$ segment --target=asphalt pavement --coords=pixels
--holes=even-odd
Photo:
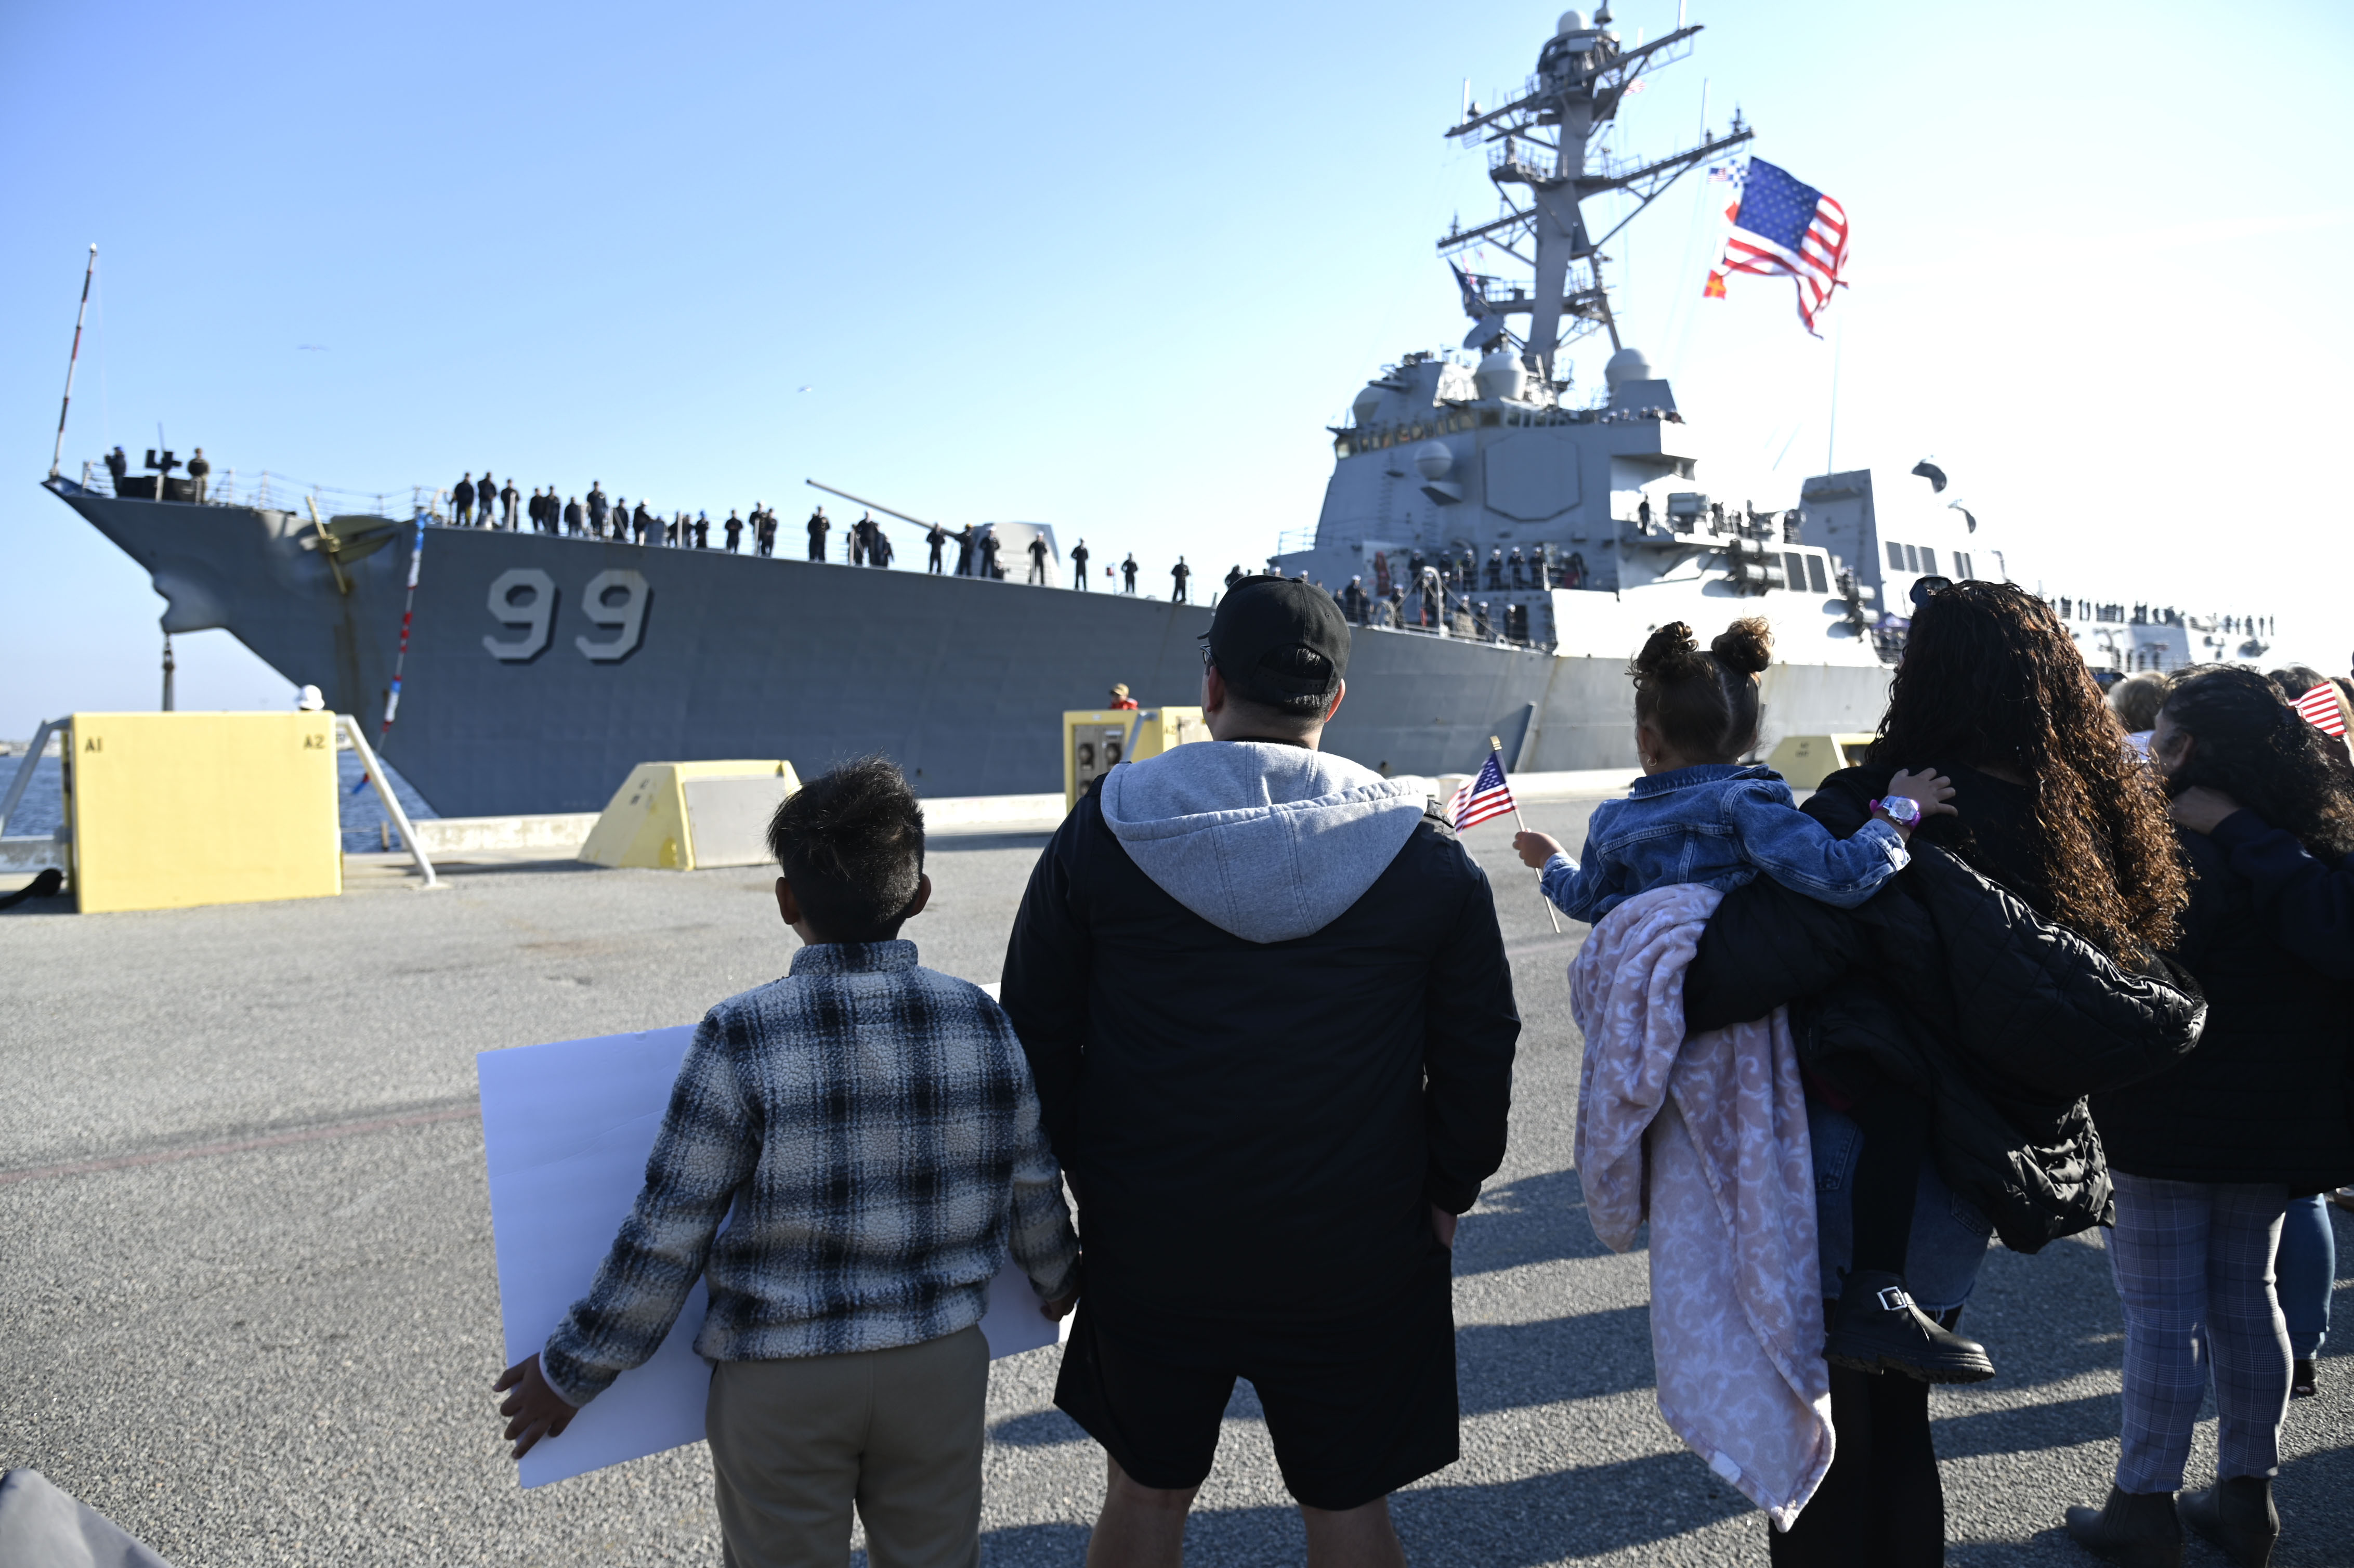
[[[526,1493],[515,1485],[488,1389],[503,1361],[472,1060],[476,1051],[694,1021],[711,1001],[782,974],[794,947],[757,871],[612,872],[557,866],[459,874],[433,894],[375,883],[335,900],[80,918],[36,903],[0,916],[0,1467],[34,1467],[181,1565],[716,1563],[707,1459],[698,1446]],[[1464,1458],[1394,1499],[1410,1559],[1418,1564],[1763,1564],[1764,1522],[1666,1430],[1652,1398],[1645,1256],[1606,1253],[1587,1224],[1570,1155],[1579,1048],[1563,975],[1582,927],[1556,936],[1500,821],[1469,835],[1495,880],[1525,1021],[1509,1161],[1460,1230],[1457,1263]],[[2062,1505],[2101,1498],[2115,1455],[2121,1322],[2098,1238],[1990,1257],[1968,1320],[2002,1368],[1994,1383],[1933,1394],[1956,1565],[2089,1564],[2057,1529]],[[1056,1351],[997,1362],[991,1379],[984,1562],[1077,1565],[1103,1486],[1101,1455],[1050,1402]],[[2322,1366],[2323,1398],[2291,1407],[2280,1496],[2284,1568],[2354,1560],[2354,1217],[2338,1213],[2340,1333]],[[1039,836],[937,840],[934,904],[907,932],[936,969],[992,980]],[[1246,1385],[1188,1534],[1191,1563],[1299,1563],[1304,1542]],[[1575,840],[1586,806],[1531,807],[1531,824]],[[2196,1485],[2213,1459],[2211,1411],[2191,1466]],[[2194,1542],[2191,1564],[2223,1562]]]

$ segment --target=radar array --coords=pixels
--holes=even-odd
[[[1649,71],[1686,58],[1701,26],[1681,26],[1649,43],[1622,47],[1605,5],[1589,26],[1573,11],[1541,53],[1536,71],[1510,103],[1484,111],[1472,102],[1447,137],[1490,144],[1489,172],[1505,207],[1502,217],[1467,229],[1456,224],[1436,242],[1440,255],[1451,260],[1478,246],[1492,246],[1532,270],[1533,281],[1524,284],[1458,269],[1466,313],[1475,322],[1464,344],[1490,351],[1509,343],[1556,393],[1568,384],[1554,374],[1556,354],[1564,344],[1601,328],[1621,347],[1601,271],[1603,247],[1688,170],[1753,139],[1736,110],[1731,132],[1663,158],[1647,161],[1589,152],[1588,142],[1612,126],[1623,101]],[[1635,206],[1597,238],[1581,216],[1583,200],[1614,191],[1630,195]],[[1511,316],[1529,316],[1525,331],[1513,330]]]

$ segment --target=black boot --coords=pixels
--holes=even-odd
[[[2182,1568],[2183,1535],[2173,1493],[2128,1494],[2113,1487],[2102,1510],[2073,1505],[2064,1511],[2068,1535],[2096,1555],[2126,1568]]]
[[[1915,1306],[1897,1274],[1866,1269],[1847,1275],[1825,1347],[1825,1358],[1833,1364],[1874,1373],[1889,1368],[1930,1383],[1974,1383],[1992,1378],[1996,1372],[1982,1345],[1947,1330]]]
[[[2301,1359],[2293,1361],[2290,1393],[2291,1399],[2312,1398],[2317,1395],[2317,1367],[2315,1359]]]
[[[2266,1568],[2281,1529],[2267,1478],[2238,1477],[2220,1480],[2215,1487],[2182,1494],[2180,1510],[2182,1521],[2224,1552],[2232,1563],[2245,1568]]]

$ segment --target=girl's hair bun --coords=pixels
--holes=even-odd
[[[1689,673],[1694,661],[1702,656],[1694,635],[1688,623],[1675,620],[1652,632],[1635,661],[1634,674],[1638,683],[1655,683],[1678,679]]]
[[[1755,616],[1737,620],[1712,641],[1712,652],[1719,663],[1734,674],[1752,675],[1762,673],[1769,665],[1772,658],[1772,633],[1768,620]]]

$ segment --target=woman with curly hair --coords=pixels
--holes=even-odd
[[[2177,940],[2188,894],[2162,789],[2133,752],[2052,608],[2014,585],[1967,582],[1938,587],[1920,602],[1869,761],[1827,778],[1803,809],[1837,833],[1858,831],[1901,765],[1949,778],[1955,814],[1925,818],[1911,841],[1912,863],[1888,887],[1850,912],[1831,909],[1759,878],[1724,896],[1685,976],[1686,1027],[1712,1029],[1788,1004],[1808,1084],[1822,1263],[1832,1334],[1896,1341],[1953,1328],[1994,1233],[2022,1254],[2109,1220],[2112,1188],[2084,1097],[2165,1069],[2197,1043],[2200,1010],[2162,956]],[[1837,1457],[1792,1529],[1769,1537],[1776,1564],[1933,1565],[1944,1562],[1944,1504],[1927,1416],[1927,1383],[1890,1356],[1895,1373],[1834,1362],[1829,1378]]]
[[[2267,1562],[2280,1529],[2271,1496],[2280,1428],[2300,1355],[2310,1389],[2311,1357],[2327,1322],[2327,1263],[2310,1259],[2318,1284],[2296,1282],[2283,1223],[2294,1199],[2328,1238],[2317,1195],[2354,1176],[2354,1125],[2348,1113],[2349,1035],[2341,993],[2354,969],[2349,926],[2284,897],[2296,882],[2310,884],[2354,857],[2354,774],[2321,731],[2298,717],[2274,682],[2251,669],[2215,666],[2178,676],[2158,717],[2150,754],[2176,798],[2195,882],[2179,955],[2204,989],[2210,1012],[2199,1047],[2185,1061],[2153,1078],[2095,1096],[2091,1105],[2117,1183],[2117,1223],[2109,1250],[2126,1316],[2123,1441],[2113,1489],[2104,1508],[2068,1510],[2069,1531],[2093,1551],[2121,1563],[2179,1564],[2185,1521],[2245,1565]],[[2216,1485],[2177,1498],[2211,1365],[2219,1425]],[[2282,1309],[2294,1303],[2302,1344]]]

